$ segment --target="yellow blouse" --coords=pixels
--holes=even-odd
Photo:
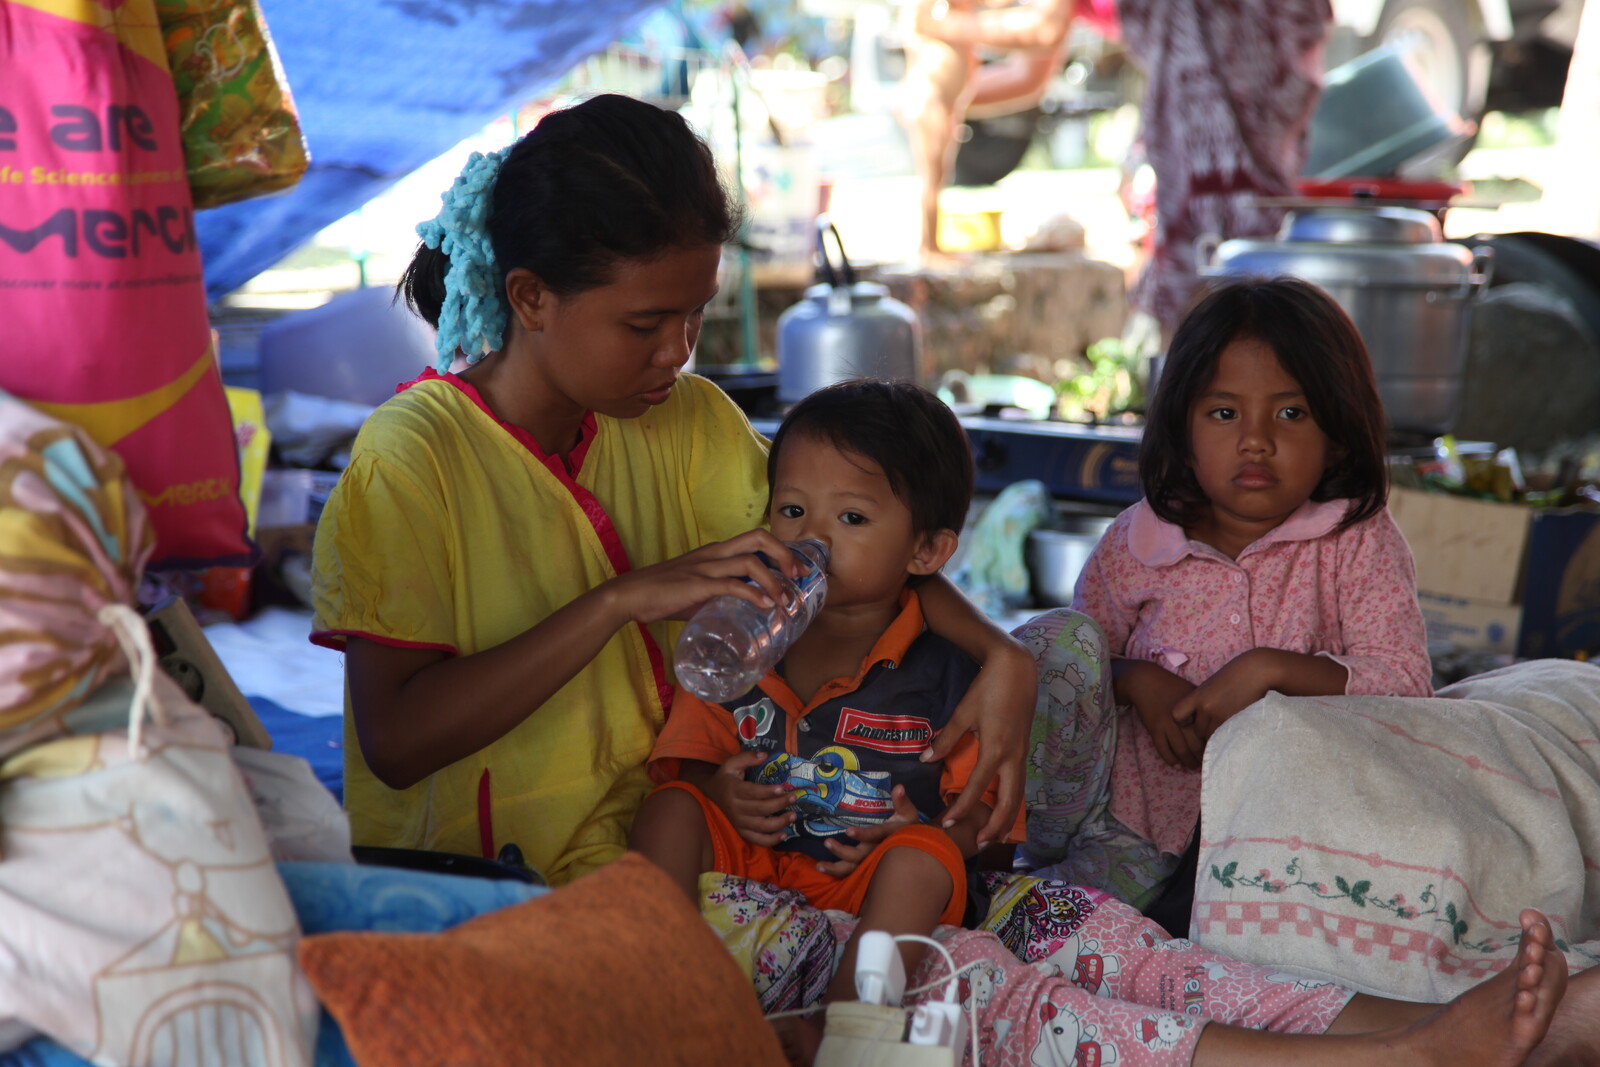
[[[766,442],[725,394],[703,378],[683,374],[669,401],[634,420],[589,415],[572,477],[522,430],[499,422],[465,381],[429,374],[377,409],[360,431],[350,465],[327,503],[314,538],[314,641],[340,648],[346,635],[467,655],[500,645],[607,579],[763,524]],[[490,855],[510,841],[553,883],[568,881],[621,855],[635,810],[650,784],[644,768],[671,697],[671,650],[681,623],[624,626],[588,666],[503,738],[403,791],[391,790],[372,774],[360,752],[346,695],[345,799],[356,843]]]

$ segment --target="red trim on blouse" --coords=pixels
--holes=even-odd
[[[596,435],[597,427],[594,412],[586,412],[580,426],[580,440],[568,457],[572,465],[571,474],[560,457],[547,454],[527,430],[503,421],[487,404],[473,385],[453,373],[442,375],[427,367],[418,378],[397,387],[398,392],[426,380],[443,380],[455,387],[522,445],[568,490],[597,534],[614,572],[619,575],[631,571],[631,565],[614,524],[596,497],[573,479]],[[658,644],[643,623],[636,623],[645,646],[664,716],[669,715],[675,691],[667,679],[664,657]]]
[[[523,446],[536,458],[560,478],[571,481],[561,457],[546,454],[530,433],[522,427],[504,421],[490,408],[475,386],[453,373],[442,375],[427,367],[417,379],[397,385],[397,393],[422,381],[433,380],[445,381],[458,389],[480,409]],[[567,456],[574,473],[579,470],[597,431],[594,413],[590,411],[581,419],[579,442]]]
[[[494,838],[492,826],[491,787],[490,769],[484,768],[478,783],[477,801],[479,825],[480,847],[483,859],[495,859]]]
[[[319,646],[342,652],[346,650],[346,638],[350,636],[358,637],[391,647],[407,649],[422,649],[442,651],[453,657],[459,653],[453,645],[436,643],[408,641],[357,630],[322,630],[313,632],[310,636],[310,641]]]

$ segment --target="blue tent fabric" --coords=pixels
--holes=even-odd
[[[560,78],[579,60],[606,47],[630,30],[660,0],[384,0],[356,5],[331,5],[325,0],[263,0],[262,10],[276,45],[310,151],[310,168],[299,184],[286,192],[203,211],[195,217],[210,298],[232,291],[325,227]]]

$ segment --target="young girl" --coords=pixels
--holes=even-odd
[[[1030,775],[1049,796],[1031,820],[1024,860],[1064,878],[1110,888],[1139,907],[1149,902],[1191,839],[1200,809],[1200,753],[1217,727],[1271,690],[1290,695],[1379,694],[1429,697],[1431,674],[1410,551],[1386,510],[1385,423],[1365,345],[1348,317],[1326,293],[1299,280],[1232,283],[1206,297],[1178,327],[1148,415],[1139,460],[1145,499],[1116,518],[1080,575],[1073,607],[1099,627],[1095,635],[1081,616],[1041,620],[1018,635],[1058,659],[1076,646],[1081,677],[1094,677],[1108,647],[1112,696],[1124,712],[1108,731],[1079,708],[1066,741],[1058,734],[1038,751]],[[1058,783],[1070,781],[1086,795],[1068,798]]]
[[[705,380],[683,373],[715,290],[721,248],[737,227],[707,148],[678,115],[622,96],[602,96],[551,114],[509,150],[472,159],[447,195],[401,285],[410,305],[439,331],[439,362],[370,417],[316,532],[314,640],[347,651],[346,796],[356,843],[495,856],[507,842],[557,884],[621,855],[635,809],[650,785],[643,768],[675,692],[668,658],[682,618],[719,593],[766,603],[779,588],[755,552],[795,565],[784,545],[763,529],[766,444],[727,397]],[[941,581],[928,590],[931,625],[993,670],[934,749],[941,755],[974,726],[981,732],[984,783],[999,772],[1003,797],[990,824],[997,836],[1015,811],[1033,672],[1028,656]]]

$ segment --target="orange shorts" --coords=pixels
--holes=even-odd
[[[874,871],[888,851],[899,846],[921,850],[939,859],[951,877],[952,895],[938,921],[943,924],[960,925],[966,904],[966,873],[964,859],[954,840],[940,828],[920,824],[901,827],[867,856],[851,873],[841,878],[817,870],[817,860],[801,852],[782,851],[752,844],[741,837],[722,810],[693,785],[680,781],[666,782],[652,792],[681,788],[699,801],[712,841],[715,869],[720,872],[740,876],[800,892],[815,907],[858,914]]]

